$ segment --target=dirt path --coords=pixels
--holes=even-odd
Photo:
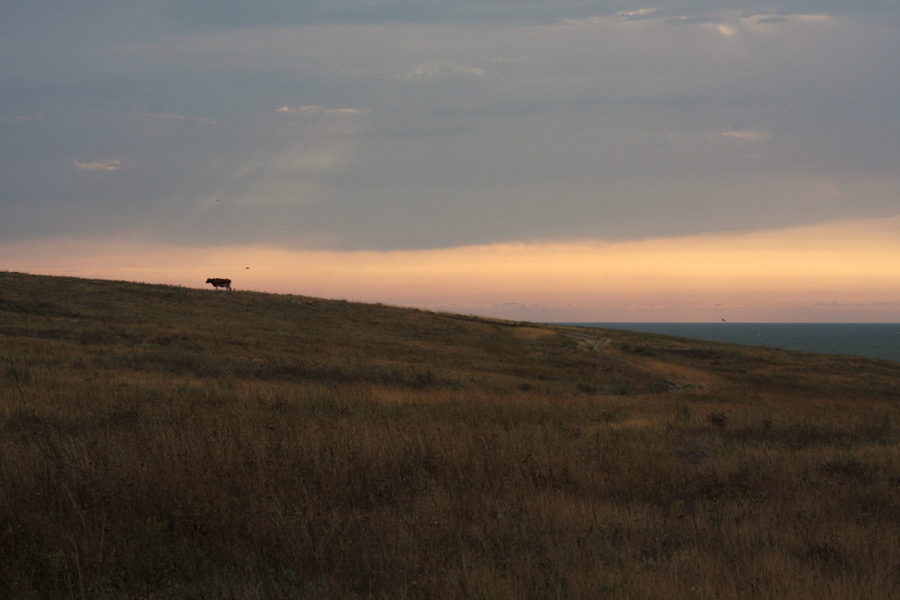
[[[690,386],[700,389],[712,387],[723,381],[719,376],[699,368],[669,363],[648,357],[636,357],[630,356],[626,358],[620,354],[622,360],[634,367],[662,378],[669,383],[674,391]]]
[[[717,385],[723,381],[720,377],[703,369],[689,366],[670,363],[648,356],[641,356],[614,349],[610,339],[564,331],[564,335],[576,341],[579,348],[588,351],[601,351],[606,355],[615,358],[619,361],[639,370],[661,378],[669,384],[671,391],[677,391],[689,386],[702,389]]]

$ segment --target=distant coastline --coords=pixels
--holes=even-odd
[[[724,323],[720,321],[708,323],[624,323],[596,322],[564,323],[570,325],[638,331],[713,341],[772,347],[800,351],[855,356],[900,361],[900,323]]]

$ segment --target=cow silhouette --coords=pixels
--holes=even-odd
[[[231,291],[231,280],[223,278],[207,278],[206,283],[211,283],[216,290],[220,287],[223,287]]]

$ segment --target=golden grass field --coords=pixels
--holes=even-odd
[[[284,295],[0,273],[0,598],[796,598],[900,598],[900,363],[765,349],[626,332],[516,323],[401,308]]]

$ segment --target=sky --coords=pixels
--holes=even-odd
[[[200,286],[207,277],[229,277],[235,288],[385,303],[534,321],[900,322],[900,2],[685,0],[658,2],[551,0],[132,0],[0,0],[0,270]]]

